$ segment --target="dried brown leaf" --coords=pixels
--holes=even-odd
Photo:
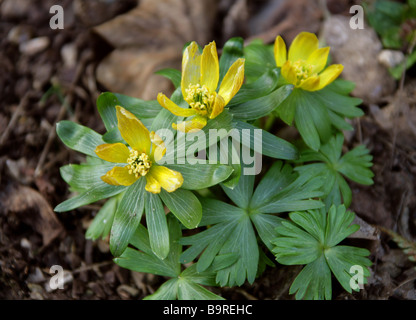
[[[138,7],[105,23],[94,28],[96,32],[116,49],[102,61],[97,70],[97,80],[111,91],[145,99],[154,99],[159,91],[169,92],[170,83],[154,73],[159,70],[168,67],[180,69],[182,49],[188,41],[196,41],[202,45],[210,41],[211,31],[216,13],[216,1],[208,0],[197,1],[183,0],[143,0]]]
[[[46,246],[64,231],[63,226],[57,218],[50,205],[40,193],[32,188],[20,185],[9,184],[1,194],[0,199],[2,210],[5,214],[16,214],[21,221],[28,225],[33,227],[33,229],[42,235],[43,245]]]

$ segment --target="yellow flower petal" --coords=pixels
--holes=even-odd
[[[335,64],[328,67],[319,75],[320,79],[320,81],[319,85],[316,90],[320,90],[331,83],[342,73],[343,69],[343,65],[339,64]]]
[[[166,149],[164,141],[153,131],[151,132],[150,133],[150,137],[152,142],[152,146],[151,157],[155,160],[153,161],[157,162],[165,155],[166,151]]]
[[[210,119],[213,119],[219,115],[224,110],[225,102],[223,98],[223,97],[218,94],[217,94],[214,101],[212,108],[211,114],[209,116]]]
[[[151,169],[148,174],[149,175],[158,181],[162,188],[169,192],[172,192],[182,186],[183,182],[183,178],[181,173],[170,169],[166,167],[163,166],[153,165]]]
[[[291,61],[287,60],[283,65],[281,69],[281,73],[284,78],[288,83],[293,84],[295,85],[297,82],[297,76],[295,68],[292,65]]]
[[[216,45],[214,41],[207,45],[206,45],[203,51],[201,61],[201,78],[200,82],[201,86],[205,85],[209,90],[210,92],[214,92],[218,86],[219,76],[219,68],[218,55]]]
[[[161,185],[156,179],[156,178],[149,173],[145,176],[147,182],[145,186],[145,190],[147,191],[155,194],[160,193],[161,189]]]
[[[329,53],[330,49],[329,47],[324,47],[326,48],[321,48],[314,51],[309,57],[307,61],[308,64],[312,66],[312,72],[314,73],[318,73],[322,71],[325,67],[327,63]]]
[[[188,117],[196,114],[196,110],[189,108],[187,109],[180,107],[162,93],[158,93],[157,100],[161,106],[168,110],[172,113],[177,116]]]
[[[125,109],[119,106],[116,106],[116,111],[118,122],[118,127],[122,137],[132,148],[140,152],[143,152],[147,154],[150,152],[151,143],[148,130],[142,123],[138,118],[131,113]]]
[[[134,174],[129,174],[129,170],[125,167],[115,167],[109,171],[103,176],[101,178],[103,181],[111,185],[120,186],[128,186],[134,183],[139,178],[136,178]]]
[[[277,67],[282,67],[285,62],[287,61],[287,50],[286,45],[284,41],[281,36],[277,36],[274,45],[274,55]]]
[[[306,61],[313,52],[318,49],[319,45],[319,41],[315,34],[307,32],[302,32],[296,36],[296,37],[293,41],[289,49],[288,58],[292,61],[304,60]]]
[[[207,121],[206,117],[198,116],[198,115],[188,121],[184,121],[177,123],[179,124],[172,123],[172,127],[176,130],[187,133],[188,132],[196,132],[202,129],[206,125]]]
[[[130,151],[127,146],[126,146],[122,143],[116,143],[112,144],[103,144],[96,147],[95,152],[99,158],[100,158],[106,161],[117,163],[127,163],[127,159],[128,159],[130,155]]]
[[[224,105],[227,105],[232,98],[237,93],[241,86],[244,80],[244,67],[245,59],[239,58],[233,63],[227,72],[223,79],[218,93],[224,100]]]
[[[318,76],[313,76],[315,77],[310,77],[302,82],[301,83],[299,87],[304,90],[309,91],[315,91],[319,87],[320,81],[320,77]]]
[[[193,41],[184,51],[182,61],[182,68],[181,87],[183,98],[187,96],[185,91],[189,86],[191,84],[200,84],[201,74],[201,55],[199,51],[198,45]]]

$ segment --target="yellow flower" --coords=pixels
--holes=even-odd
[[[167,192],[172,192],[182,186],[183,180],[181,173],[156,164],[165,154],[166,149],[162,139],[153,132],[149,132],[142,122],[131,113],[120,106],[116,106],[116,111],[118,122],[118,128],[124,140],[130,145],[131,150],[124,143],[103,144],[96,147],[95,152],[101,159],[115,163],[126,163],[127,165],[123,167],[117,166],[100,178],[108,184],[115,185],[129,186],[142,177],[146,179],[146,190],[153,193],[160,193],[162,186]]]
[[[319,42],[315,34],[306,32],[302,32],[294,39],[287,54],[285,42],[279,35],[274,42],[274,53],[276,65],[281,68],[281,73],[285,80],[296,87],[308,91],[315,91],[320,90],[331,83],[341,74],[343,67],[341,64],[335,64],[325,68],[329,53],[330,47],[319,48]]]
[[[204,127],[209,119],[213,119],[219,115],[227,104],[238,91],[243,83],[244,77],[244,59],[240,58],[233,63],[222,80],[218,93],[216,91],[219,80],[219,64],[217,51],[215,42],[210,43],[204,47],[202,54],[200,53],[196,42],[192,42],[184,51],[182,63],[181,89],[185,101],[189,104],[189,108],[184,108],[180,107],[173,102],[162,93],[159,93],[157,99],[161,106],[165,108],[175,115],[185,117],[191,117],[193,118],[178,125],[176,124],[172,125],[174,129],[184,132],[198,131]]]

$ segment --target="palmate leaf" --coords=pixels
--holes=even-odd
[[[352,268],[358,268],[363,271],[358,280],[359,284],[363,285],[370,274],[368,268],[372,262],[366,257],[370,254],[368,250],[349,246],[337,245],[344,239],[359,229],[359,225],[350,225],[354,218],[354,213],[347,211],[343,205],[336,206],[332,205],[328,212],[324,209],[289,213],[290,221],[283,221],[276,229],[277,236],[273,241],[273,251],[279,263],[287,265],[306,265],[294,281],[289,291],[290,295],[296,293],[296,299],[331,299],[332,294],[331,283],[331,271],[346,291],[350,292],[360,290],[351,285],[355,275]]]
[[[182,250],[182,246],[177,242],[181,235],[181,228],[179,223],[170,213],[167,217],[167,223],[169,234],[169,243],[170,249],[169,253],[165,259],[161,259],[152,252],[148,230],[143,225],[139,225],[130,240],[131,245],[135,247],[135,249],[128,247],[120,257],[114,259],[115,263],[124,268],[139,272],[144,272],[171,278],[159,287],[155,293],[145,298],[147,300],[171,300],[175,299],[188,300],[217,300],[223,298],[207,290],[203,285],[210,286],[215,286],[215,270],[211,269],[201,273],[196,272],[196,265],[194,264],[182,271],[179,259]]]
[[[347,96],[351,87],[349,82],[337,80],[335,82],[316,92],[311,92],[295,88],[292,92],[273,112],[289,125],[294,123],[305,143],[312,149],[316,151],[319,150],[321,143],[326,143],[331,136],[333,127],[339,130],[352,130],[352,127],[344,119],[358,117],[363,115],[363,111],[357,107],[363,100]]]
[[[270,213],[284,212],[286,208],[310,209],[324,206],[320,201],[308,199],[321,194],[319,190],[322,186],[322,182],[312,181],[309,175],[300,175],[292,170],[290,165],[283,166],[283,162],[277,161],[269,170],[255,190],[254,185],[255,177],[251,175],[241,175],[237,185],[232,189],[222,186],[225,192],[235,205],[230,204],[214,199],[204,198],[200,200],[203,208],[202,220],[199,226],[211,226],[205,230],[189,237],[185,237],[180,240],[181,244],[190,246],[181,254],[181,262],[186,263],[193,260],[200,255],[197,264],[197,271],[202,272],[210,268],[221,255],[231,264],[217,272],[216,282],[223,286],[241,285],[247,280],[252,284],[258,273],[260,254],[259,246],[257,240],[257,234],[267,247],[271,250],[272,246],[271,240],[275,237],[274,229],[284,220]],[[273,211],[269,204],[275,205],[276,211]],[[281,207],[277,204],[281,202]]]
[[[370,168],[372,165],[372,157],[369,153],[369,151],[364,145],[360,145],[348,152],[342,155],[342,150],[344,139],[343,134],[340,133],[335,136],[331,137],[327,143],[322,145],[319,151],[317,152],[305,147],[300,151],[300,159],[296,162],[304,164],[294,169],[299,172],[309,172],[326,180],[324,191],[327,208],[332,204],[339,204],[344,203],[347,207],[351,204],[352,192],[347,182],[344,177],[361,184],[366,185],[374,184],[372,178],[374,175]]]

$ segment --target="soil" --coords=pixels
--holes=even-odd
[[[65,147],[55,135],[55,124],[64,119],[72,120],[103,133],[104,127],[97,112],[95,102],[101,91],[116,91],[104,76],[96,76],[98,67],[110,73],[121,68],[107,58],[131,47],[131,43],[124,44],[116,43],[106,35],[108,28],[96,28],[105,24],[119,28],[124,26],[119,20],[138,6],[142,6],[141,16],[145,16],[149,1],[125,0],[121,1],[77,0],[2,0],[0,4],[0,234],[0,299],[64,299],[103,299],[122,300],[140,299],[154,292],[166,280],[161,277],[128,271],[113,264],[107,240],[91,241],[85,239],[85,231],[100,207],[98,203],[64,213],[54,213],[53,208],[72,195],[58,172],[62,165],[82,162],[83,156]],[[346,242],[370,249],[372,264],[370,281],[360,293],[348,294],[333,281],[333,299],[382,300],[386,299],[416,300],[416,266],[386,231],[393,231],[414,244],[416,240],[416,145],[415,141],[416,73],[414,69],[409,70],[403,83],[396,81],[393,90],[370,103],[364,102],[362,107],[366,115],[353,123],[355,130],[347,136],[346,150],[359,143],[365,143],[373,156],[374,185],[366,187],[352,183],[353,201],[351,208],[363,220],[363,226],[372,227],[375,231]],[[300,31],[319,32],[326,13],[319,1],[219,0],[215,4],[210,18],[198,19],[202,11],[183,11],[192,21],[201,21],[200,30],[205,30],[204,37],[216,41],[219,48],[230,36],[242,36],[247,40],[258,37],[271,44],[279,32],[290,40]],[[242,300],[294,299],[287,290],[301,268],[279,265],[264,272],[253,285],[247,284],[237,288],[211,288],[227,299]],[[61,265],[66,272],[66,282],[63,290],[50,290],[47,285],[53,273],[50,268],[54,265]],[[50,6],[58,3],[63,7],[65,14],[64,29],[50,29]],[[329,13],[349,16],[349,8],[355,1],[328,1]],[[156,41],[148,46],[141,44],[140,53],[166,47]],[[147,88],[137,88],[138,97],[152,95],[154,88],[151,83]],[[180,59],[170,57],[167,64],[180,68]],[[165,21],[170,10],[165,10],[156,18]],[[116,79],[122,85],[132,79],[120,77]],[[173,1],[161,0],[154,2],[169,6]],[[187,9],[187,0],[177,2]],[[156,35],[170,30],[157,30]],[[160,24],[154,23],[152,29]]]

